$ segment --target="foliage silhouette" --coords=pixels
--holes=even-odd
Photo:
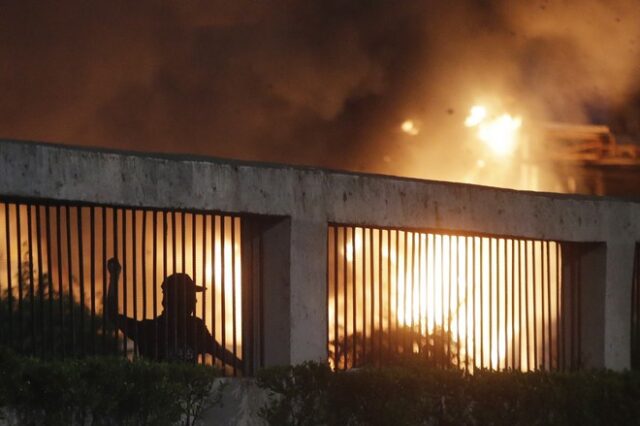
[[[392,331],[384,330],[375,330],[364,338],[362,332],[351,334],[330,342],[332,348],[329,352],[330,357],[334,362],[335,367],[340,369],[373,365],[387,365],[407,356],[423,359],[428,364],[443,368],[458,366],[458,346],[452,334],[441,327],[437,327],[430,333],[426,335],[418,333],[415,328],[400,326]],[[460,363],[466,361],[460,358]],[[469,358],[469,364],[474,362]]]
[[[11,292],[7,283],[2,283],[3,292],[0,296],[0,344],[10,348],[18,353],[45,357],[78,356],[89,354],[116,354],[118,341],[113,325],[99,312],[92,313],[90,303],[84,303],[78,299],[79,294],[72,294],[69,290],[69,283],[64,283],[62,291],[54,287],[49,273],[43,273],[31,269],[28,261],[24,261],[12,281]],[[77,283],[72,279],[72,287],[78,293]],[[101,304],[101,299],[94,302]],[[23,258],[27,258],[28,252]]]

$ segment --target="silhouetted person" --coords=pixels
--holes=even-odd
[[[212,336],[202,319],[194,315],[196,303],[196,292],[205,291],[204,287],[195,285],[189,275],[182,273],[175,273],[165,278],[161,286],[163,293],[162,303],[163,312],[154,319],[135,320],[119,313],[115,290],[118,285],[121,266],[117,259],[110,258],[107,265],[110,275],[110,279],[107,300],[107,313],[116,326],[137,344],[139,355],[146,358],[170,361],[186,361],[193,362],[197,361],[198,355],[210,354],[241,370],[242,362],[229,351],[222,347]]]

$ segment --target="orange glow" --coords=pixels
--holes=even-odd
[[[401,130],[405,133],[409,135],[414,136],[418,135],[420,131],[416,122],[412,120],[408,119],[403,122],[401,126]]]
[[[477,368],[533,370],[537,368],[549,368],[555,362],[550,347],[557,349],[557,342],[553,343],[559,310],[558,295],[562,286],[561,274],[557,273],[562,263],[559,243],[553,242],[512,240],[507,238],[463,237],[436,234],[356,228],[353,236],[349,230],[330,233],[329,274],[330,281],[328,308],[330,352],[337,353],[336,341],[357,334],[359,339],[368,338],[375,342],[374,333],[394,333],[403,328],[419,336],[412,343],[412,352],[425,351],[415,341],[440,335],[450,339],[449,350],[460,358],[453,364],[471,371]],[[352,361],[331,359],[332,367],[350,366]],[[542,329],[552,330],[544,337]]]
[[[502,157],[512,154],[516,148],[518,143],[518,135],[522,122],[521,117],[515,117],[505,113],[495,116],[490,116],[487,108],[481,105],[477,105],[472,107],[469,114],[465,120],[465,127],[476,128],[476,138],[482,142],[496,155]]]

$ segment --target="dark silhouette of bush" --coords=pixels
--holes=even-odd
[[[10,293],[7,284],[2,284],[3,291],[0,295],[0,345],[10,348],[18,353],[47,357],[78,356],[92,354],[115,354],[117,350],[118,340],[111,323],[100,313],[91,311],[91,306],[80,301],[69,293],[69,284],[65,283],[62,293],[57,289],[53,288],[49,274],[30,270],[28,262],[24,262],[12,281],[12,288]],[[18,295],[22,293],[22,302]]]
[[[375,330],[364,338],[361,332],[354,333],[330,342],[333,348],[329,354],[336,368],[340,369],[373,365],[387,365],[407,356],[423,359],[426,363],[443,368],[458,366],[458,355],[457,344],[450,332],[440,327],[436,327],[432,332],[426,335],[418,333],[415,328],[400,326],[391,331],[385,330]],[[460,359],[460,364],[464,363],[465,359]],[[472,359],[468,362],[472,364]]]

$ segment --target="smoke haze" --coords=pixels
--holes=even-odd
[[[80,0],[59,2],[0,2],[0,137],[159,152],[183,152],[251,160],[282,162],[441,179],[448,179],[466,154],[464,118],[473,102],[481,101],[521,113],[535,121],[593,122],[612,125],[618,133],[639,137],[640,5],[634,0],[497,1],[493,0],[426,1],[394,0],[301,2],[297,1],[262,2],[257,0],[168,2],[136,1],[85,2]],[[420,124],[420,134],[412,138],[400,132],[400,123],[409,117]]]

